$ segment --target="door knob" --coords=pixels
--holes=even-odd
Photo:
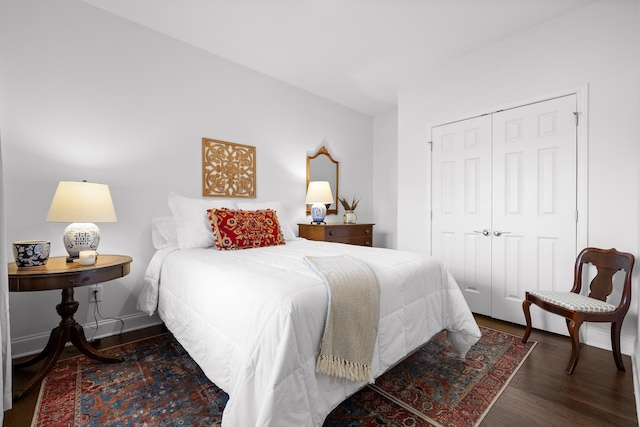
[[[484,234],[482,235],[484,236],[489,236],[491,234],[490,230],[486,229],[485,229],[481,231],[475,231],[474,229],[474,233]]]
[[[495,229],[494,234],[496,237],[500,237],[503,234],[507,234],[511,233],[508,231],[504,231],[496,230]]]

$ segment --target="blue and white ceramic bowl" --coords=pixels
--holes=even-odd
[[[28,241],[18,241],[13,243],[13,253],[17,267],[22,268],[44,266],[48,260],[50,252],[50,242],[41,240],[30,240]]]

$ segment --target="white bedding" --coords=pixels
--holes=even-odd
[[[222,427],[285,427],[320,426],[333,408],[365,384],[336,380],[314,373],[327,310],[328,299],[325,284],[304,262],[303,257],[346,254],[365,260],[377,274],[381,289],[380,324],[373,362],[373,376],[377,377],[443,329],[447,329],[450,341],[462,355],[480,338],[480,331],[455,281],[439,261],[422,254],[333,243],[315,242],[299,239],[281,246],[235,251],[165,248],[158,251],[150,263],[138,304],[139,309],[150,314],[157,310],[168,328],[200,366],[209,379],[229,394],[230,398],[223,414]]]

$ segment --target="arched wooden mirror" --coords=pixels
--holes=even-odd
[[[312,156],[307,156],[307,170],[306,189],[311,181],[329,181],[334,201],[327,209],[327,214],[337,214],[338,210],[338,188],[339,166],[339,162],[334,160],[329,153],[326,147],[322,146],[316,154]],[[306,213],[310,215],[310,206],[306,204]]]

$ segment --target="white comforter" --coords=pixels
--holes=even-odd
[[[373,363],[373,376],[377,377],[440,331],[446,328],[451,342],[463,357],[480,336],[480,331],[455,281],[439,261],[421,254],[378,248],[371,248],[298,239],[281,246],[235,251],[218,251],[214,249],[160,249],[150,263],[138,304],[139,309],[151,314],[157,309],[165,324],[203,370],[209,379],[229,394],[230,398],[223,414],[222,427],[285,427],[320,426],[333,408],[365,384],[335,380],[315,374],[315,366],[326,316],[328,300],[326,286],[302,259],[306,255],[315,256],[348,254],[368,262],[379,278],[381,290],[380,324]]]

